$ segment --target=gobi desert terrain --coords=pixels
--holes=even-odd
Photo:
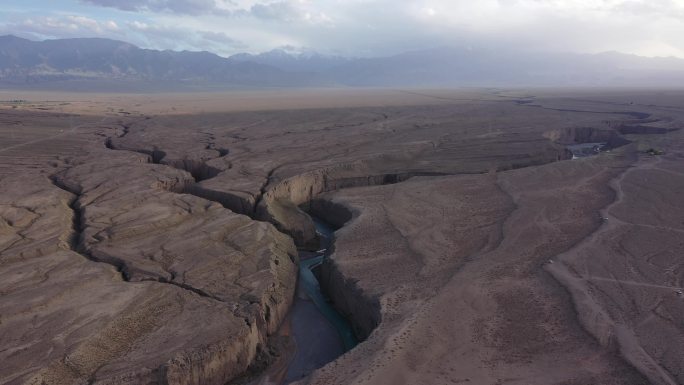
[[[166,94],[154,95],[0,92],[0,384],[364,384],[671,385],[684,382],[684,92],[669,90],[368,90],[358,89]]]

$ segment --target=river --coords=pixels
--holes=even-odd
[[[582,143],[571,145],[565,146],[572,154],[572,159],[576,159],[599,154],[607,145],[607,143],[602,143],[597,142],[593,143]]]
[[[299,277],[296,298],[290,313],[291,334],[296,346],[296,351],[288,367],[284,383],[288,383],[300,379],[313,371],[332,361],[358,344],[348,321],[335,310],[321,291],[319,283],[313,271],[318,266],[330,255],[334,236],[334,230],[320,219],[312,217],[321,241],[321,249],[316,252],[300,251]]]

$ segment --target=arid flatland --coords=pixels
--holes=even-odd
[[[639,89],[308,90],[143,95],[16,92],[0,91],[0,384],[281,384],[297,347],[296,334],[305,329],[290,312],[298,297],[298,265],[303,254],[321,249],[321,237],[310,214],[335,227],[334,244],[315,273],[331,305],[347,320],[359,344],[336,359],[296,380],[301,384],[511,384],[530,385],[641,384],[674,385],[684,383],[684,109],[684,91]],[[600,142],[585,155],[578,157],[567,146]]]

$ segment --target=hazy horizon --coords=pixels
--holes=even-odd
[[[372,56],[368,57],[360,56],[333,54],[326,54],[320,51],[289,46],[276,47],[262,51],[241,51],[226,55],[211,50],[203,49],[160,49],[139,45],[123,39],[110,37],[96,36],[87,36],[59,38],[55,37],[41,38],[12,33],[2,33],[0,37],[14,37],[27,40],[34,42],[40,42],[64,40],[75,40],[102,39],[115,41],[130,44],[144,50],[181,52],[202,53],[207,52],[226,59],[243,55],[257,56],[277,52],[283,52],[294,57],[310,54],[320,55],[326,57],[337,57],[349,59],[372,59],[392,57],[410,53],[418,53],[438,50],[443,49],[463,49],[467,51],[476,50],[472,46],[453,44],[445,44],[421,47],[399,51],[380,56]],[[684,60],[684,57],[672,56],[654,56],[642,55],[614,50],[609,50],[592,53],[585,53],[568,51],[546,52],[527,49],[521,53],[535,53],[585,55],[594,55],[617,54],[633,56],[651,59],[679,59]],[[482,51],[493,51],[516,52],[515,50],[503,48],[503,49],[492,46],[481,46],[476,49]]]
[[[525,52],[558,53],[564,52],[593,54],[612,51],[648,57],[684,57],[684,43],[678,36],[684,35],[684,2],[672,0],[647,1],[637,0],[614,0],[592,1],[487,0],[475,2],[436,0],[431,1],[411,0],[398,3],[385,0],[324,1],[292,0],[259,1],[249,0],[63,0],[46,3],[36,0],[7,0],[0,18],[0,35],[10,34],[33,40],[90,37],[108,38],[127,42],[143,48],[167,50],[209,51],[224,57],[243,52],[255,54],[280,49],[292,52],[313,51],[328,55],[352,57],[380,57],[438,47],[460,47],[476,49],[502,49]]]

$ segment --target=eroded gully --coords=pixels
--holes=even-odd
[[[331,253],[331,247],[334,240],[334,231],[332,227],[318,218],[312,217],[318,234],[320,238],[320,250],[315,252],[299,251],[300,259],[298,285],[295,301],[287,320],[290,324],[290,330],[295,346],[294,354],[290,360],[284,382],[288,383],[300,379],[338,357],[355,346],[358,342],[348,321],[333,308],[321,290],[315,271]]]
[[[358,344],[358,341],[348,320],[336,311],[321,289],[316,273],[317,269],[332,252],[331,248],[334,240],[334,228],[322,220],[312,216],[320,241],[319,250],[315,252],[300,250],[299,254],[300,260],[298,271],[298,285],[294,302],[279,334],[288,336],[291,341],[288,349],[282,350],[280,359],[250,383],[254,384],[288,383],[301,379],[317,369],[334,360]],[[109,137],[105,142],[105,148],[116,151],[134,151],[150,156],[150,162],[188,171],[196,183],[216,176],[219,172],[205,173],[194,172],[199,167],[190,167],[186,164],[165,164],[160,161],[167,155],[161,151],[148,152],[116,148]],[[193,194],[194,189],[185,188],[179,193],[188,193],[204,199],[214,200],[210,197]],[[199,168],[203,168],[205,162],[200,162]],[[128,126],[124,131],[123,136],[128,132]],[[266,192],[262,187],[261,196]],[[266,183],[271,179],[269,174]]]
[[[298,380],[339,357],[358,343],[348,321],[333,308],[321,290],[315,271],[330,254],[335,231],[320,219],[312,217],[321,241],[321,247],[317,252],[299,251],[300,260],[298,278],[298,286],[295,300],[289,314],[282,324],[286,334],[293,340],[293,348],[283,354],[280,361],[287,361],[276,364],[280,368],[270,368],[251,383],[260,384],[287,383]],[[218,173],[214,172],[203,178],[192,172],[194,181],[209,179]],[[160,163],[162,156],[151,155],[151,162]],[[108,138],[105,146],[112,150],[125,150],[115,148]],[[189,172],[188,167],[170,164],[166,166],[183,169]],[[205,199],[214,200],[206,196],[199,196]],[[186,189],[185,193],[194,194]],[[262,188],[262,196],[266,190]]]

